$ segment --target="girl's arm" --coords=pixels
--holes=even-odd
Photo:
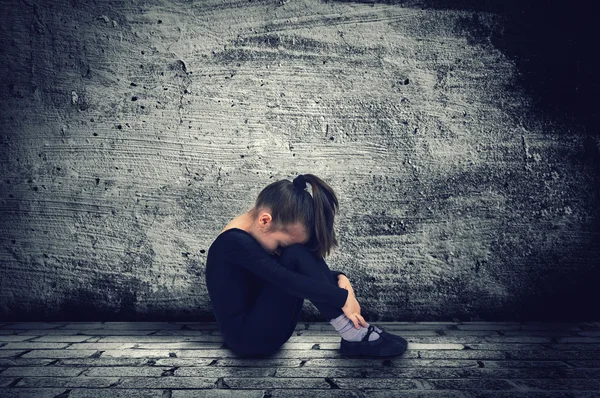
[[[315,301],[326,302],[339,308],[344,306],[348,297],[348,290],[341,288],[326,281],[320,281],[289,269],[280,264],[276,258],[263,249],[255,239],[245,234],[229,234],[223,243],[226,247],[227,261],[244,268],[275,285],[294,296]],[[298,260],[306,263],[316,260],[313,255],[306,252],[305,256]]]

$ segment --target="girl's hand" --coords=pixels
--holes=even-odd
[[[360,306],[358,302],[355,297],[353,290],[348,290],[348,296],[345,304],[342,308],[342,310],[347,317],[354,323],[355,328],[359,329],[361,325],[366,328],[366,322],[360,313]]]

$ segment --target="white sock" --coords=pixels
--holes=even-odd
[[[366,327],[364,327],[359,324],[359,329],[356,329],[353,322],[344,314],[342,314],[336,318],[330,320],[330,322],[334,327],[336,331],[340,333],[342,338],[348,341],[361,341],[364,337],[368,331],[369,323],[366,323]],[[374,333],[372,332],[369,337],[369,342],[377,339],[380,337],[378,333]],[[381,329],[374,327],[374,332],[381,332]]]

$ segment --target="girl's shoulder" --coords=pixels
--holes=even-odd
[[[251,237],[253,236],[251,234],[246,231],[242,229],[235,227],[230,227],[221,231],[217,238],[219,238],[223,236],[228,236],[232,234],[232,233],[244,235]]]
[[[253,236],[248,232],[242,229],[235,227],[231,227],[221,231],[214,241],[213,246],[215,243],[219,244],[219,243],[227,245],[228,242],[253,242],[254,240]]]
[[[228,228],[220,232],[209,247],[208,253],[211,257],[216,255],[220,257],[225,256],[230,252],[232,248],[236,248],[240,246],[245,247],[251,247],[252,241],[254,238],[247,231],[233,227],[232,228]]]

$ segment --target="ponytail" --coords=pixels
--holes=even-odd
[[[303,177],[312,187],[314,222],[309,243],[309,247],[316,252],[319,257],[324,257],[329,255],[331,250],[339,245],[335,234],[334,225],[334,218],[338,208],[338,202],[336,194],[330,186],[318,177],[312,174],[304,174]]]
[[[307,247],[319,257],[324,257],[330,254],[331,250],[339,245],[334,230],[334,218],[339,205],[336,195],[332,188],[320,178],[312,174],[301,174],[295,178],[293,182],[285,179],[271,183],[259,193],[252,213],[256,216],[259,208],[270,208],[273,223],[285,231],[287,225],[299,223],[303,225],[305,230],[310,236]],[[306,189],[306,182],[312,186],[312,196]]]

